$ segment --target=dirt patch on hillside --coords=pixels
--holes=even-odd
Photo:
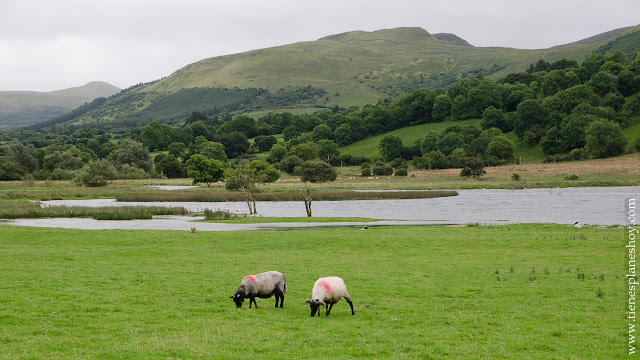
[[[609,159],[603,159],[555,163],[537,164],[509,165],[485,168],[487,177],[504,178],[508,178],[514,173],[518,173],[524,176],[543,177],[555,176],[562,174],[574,174],[579,176],[587,174],[606,173],[623,173],[627,176],[635,174],[640,178],[640,153],[637,153]],[[429,177],[458,176],[461,169],[441,169],[439,170],[423,170],[410,172],[417,177]]]

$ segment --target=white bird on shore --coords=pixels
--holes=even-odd
[[[574,228],[579,229],[583,228],[582,227],[582,226],[579,222],[575,222],[574,227]]]

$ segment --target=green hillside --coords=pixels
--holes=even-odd
[[[445,88],[462,78],[485,77],[496,80],[510,73],[521,71],[539,59],[551,62],[564,58],[579,61],[611,41],[630,33],[635,29],[619,29],[571,44],[546,49],[532,50],[475,47],[453,34],[430,34],[422,28],[397,28],[369,32],[357,31],[327,36],[317,40],[205,59],[182,68],[167,77],[151,83],[134,86],[97,108],[71,120],[70,125],[106,124],[123,117],[130,118],[162,98],[186,88],[217,89],[223,88],[264,89],[272,98],[249,98],[232,106],[241,112],[303,108],[363,105],[387,98],[397,98],[419,88]],[[212,104],[205,104],[208,113],[213,114],[222,110]],[[182,109],[175,114],[189,112],[189,104],[177,104]]]
[[[380,155],[378,147],[381,139],[388,135],[397,136],[402,139],[404,146],[410,146],[415,144],[417,140],[424,138],[425,134],[430,131],[434,131],[440,133],[446,128],[455,124],[465,126],[470,125],[474,125],[480,128],[480,119],[469,119],[471,120],[453,121],[434,123],[430,123],[406,127],[386,133],[370,137],[360,141],[339,148],[341,153],[348,153],[352,155],[371,157]]]
[[[541,50],[523,50],[507,48],[487,48],[459,45],[445,37],[439,40],[421,28],[397,28],[370,32],[359,31],[327,36],[316,41],[304,42],[228,56],[211,58],[186,66],[144,90],[148,91],[169,92],[185,87],[256,87],[274,90],[289,86],[312,86],[325,89],[329,95],[327,103],[343,106],[360,105],[373,102],[382,97],[394,97],[420,87],[440,87],[448,85],[466,73],[483,69],[490,69],[495,63],[501,69],[486,76],[496,79],[511,72],[523,70],[525,66],[541,58],[551,62],[564,57],[579,60],[596,49],[595,45],[581,45]]]
[[[401,138],[404,146],[412,146],[419,140],[423,139],[427,132],[432,131],[440,134],[448,127],[458,124],[462,126],[473,125],[481,129],[480,125],[481,119],[469,119],[471,120],[454,121],[416,125],[403,128],[379,135],[367,138],[363,140],[339,148],[340,153],[347,153],[356,156],[362,156],[370,158],[380,157],[379,146],[381,139],[388,135],[396,136]],[[504,135],[515,144],[514,159],[528,163],[542,163],[545,157],[542,149],[539,144],[533,145],[527,145],[517,137],[512,130]],[[640,120],[636,124],[626,129],[625,133],[628,140],[631,144],[638,137],[640,137]]]
[[[23,127],[45,121],[65,113],[97,98],[102,97],[107,97],[116,94],[120,89],[107,83],[101,82],[92,82],[82,86],[62,90],[47,92],[21,91],[0,91],[0,131],[6,131]]]

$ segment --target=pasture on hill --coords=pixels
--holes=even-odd
[[[528,224],[503,226],[430,227],[373,227],[364,232],[356,228],[322,228],[281,231],[220,232],[135,231],[92,231],[0,226],[0,359],[232,359],[279,358],[350,359],[354,358],[435,359],[617,359],[626,354],[626,333],[623,248],[626,240],[626,230],[606,228],[575,228],[559,225]],[[257,299],[258,309],[236,308],[229,296],[233,295],[244,275],[277,269],[285,274],[289,285],[283,309],[274,309],[275,299]],[[354,301],[355,317],[344,300],[335,305],[330,316],[311,317],[305,302],[317,277],[342,276]]]

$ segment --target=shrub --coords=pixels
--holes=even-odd
[[[362,163],[361,166],[361,175],[364,176],[371,176],[371,167],[369,163]]]
[[[321,182],[334,181],[337,177],[337,173],[335,169],[330,165],[323,161],[307,161],[302,164],[301,168],[302,174],[301,179],[305,182],[314,182],[312,183]]]
[[[295,155],[291,155],[283,159],[280,163],[280,169],[288,174],[292,175],[295,174],[295,169],[297,166],[301,166],[303,162],[299,157]]]
[[[128,164],[124,164],[121,169],[120,174],[120,178],[123,179],[145,179],[149,178],[149,174],[147,173],[143,170],[135,166],[130,165]]]
[[[396,159],[392,160],[390,164],[392,168],[397,169],[404,167],[406,167],[406,161],[401,158],[394,158]]]
[[[417,157],[413,159],[413,163],[414,165],[417,169],[427,169],[429,166],[429,161],[427,157],[423,156],[419,157]]]
[[[583,160],[587,158],[587,155],[584,149],[582,148],[575,148],[577,149],[573,149],[569,152],[569,156],[570,160]]]
[[[464,166],[460,173],[460,177],[471,177],[478,178],[486,173],[482,160],[476,157],[467,157],[463,159]]]
[[[394,175],[397,176],[407,176],[408,174],[408,169],[406,168],[397,168]]]
[[[81,169],[78,175],[73,181],[77,186],[99,187],[103,187],[107,185],[109,181],[117,178],[117,171],[111,162],[105,159],[90,162]]]
[[[390,166],[380,161],[379,161],[374,164],[373,169],[373,175],[382,176],[389,176],[393,174],[393,168]]]
[[[515,173],[514,172],[511,176],[511,179],[515,181],[520,181],[521,177],[519,174]]]

